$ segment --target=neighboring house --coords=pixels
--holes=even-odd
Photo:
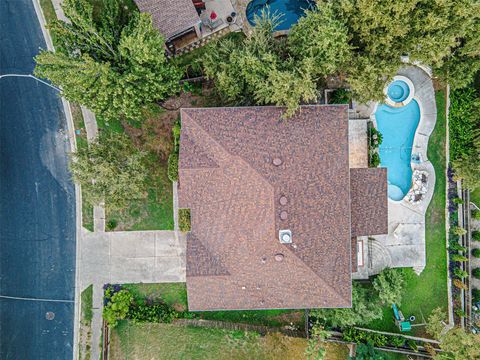
[[[140,11],[150,13],[152,16],[153,25],[164,35],[166,42],[182,37],[192,33],[200,37],[200,19],[194,6],[192,0],[135,0],[135,2]]]
[[[154,27],[155,27],[164,35],[167,47],[171,53],[180,53],[204,45],[211,39],[221,36],[229,31],[239,31],[241,27],[240,23],[242,22],[236,14],[234,7],[230,0],[134,0],[140,11],[151,14]]]
[[[384,234],[388,231],[386,168],[362,168],[350,169],[349,152],[349,123],[347,106],[303,106],[293,118],[282,119],[282,109],[277,107],[254,107],[181,109],[182,121],[179,172],[179,206],[191,210],[191,230],[187,237],[187,285],[189,309],[195,311],[207,310],[280,309],[336,307],[351,307],[352,274],[357,268],[357,236]]]

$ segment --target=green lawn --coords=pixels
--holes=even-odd
[[[448,302],[447,291],[447,271],[446,248],[445,217],[445,203],[446,199],[445,192],[446,181],[445,172],[445,146],[446,128],[445,105],[445,95],[444,91],[437,91],[436,96],[437,110],[438,114],[436,126],[429,140],[428,157],[435,169],[436,179],[434,195],[426,214],[426,267],[419,277],[410,270],[408,274],[402,302],[401,309],[405,316],[415,315],[421,321],[423,313],[426,318],[435,307],[443,307],[446,311]],[[369,328],[394,332],[398,331],[393,320],[393,312],[389,306],[384,309],[383,319],[369,324]],[[424,333],[424,327],[414,328],[413,333],[420,334]]]
[[[121,321],[111,334],[109,359],[114,360],[134,359],[139,360],[169,360],[173,359],[218,360],[228,359],[235,360],[248,360],[252,359],[261,360],[298,360],[305,359],[304,353],[307,343],[306,339],[300,338],[291,338],[276,334],[271,334],[264,337],[260,337],[253,333],[247,333],[214,329],[188,327],[171,324],[135,324],[125,321]],[[347,346],[329,343],[324,345],[328,351],[325,360],[345,360],[348,356]]]
[[[86,324],[90,323],[93,317],[93,285],[90,285],[90,286],[83,290],[81,294],[81,319],[82,323]]]
[[[109,223],[114,223],[116,224],[107,230],[173,230],[174,225],[173,218],[173,191],[172,184],[167,175],[167,160],[163,159],[152,149],[155,145],[154,143],[159,143],[163,142],[168,143],[172,142],[171,135],[171,129],[164,135],[158,135],[152,130],[143,125],[141,122],[136,122],[133,127],[142,129],[148,136],[150,140],[149,147],[143,143],[138,143],[137,146],[142,150],[147,152],[146,161],[147,172],[146,187],[146,196],[144,199],[131,201],[125,209],[106,212],[107,228]],[[97,116],[98,127],[101,131],[126,132],[120,121],[112,121],[106,122],[101,116]],[[159,117],[163,111],[157,110],[156,112],[150,111],[147,116]]]
[[[292,323],[299,327],[304,326],[304,311],[294,310],[257,310],[255,311],[220,311],[198,312],[193,312],[194,316],[208,320],[214,320],[230,322],[243,323],[276,327]],[[123,285],[132,292],[137,299],[148,298],[153,300],[160,299],[180,311],[188,310],[186,283],[163,283],[161,284],[129,284]]]

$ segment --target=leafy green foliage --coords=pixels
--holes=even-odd
[[[455,276],[456,276],[461,279],[468,277],[468,272],[465,271],[458,267],[455,267],[453,272]]]
[[[463,246],[459,244],[458,240],[454,239],[456,240],[451,240],[450,243],[449,250],[456,251],[462,251],[462,252],[466,251],[466,248]]]
[[[307,347],[305,351],[306,358],[309,360],[323,360],[326,354],[326,350],[321,346],[321,342],[330,337],[330,333],[324,329],[317,320],[312,326],[310,333],[310,337],[308,341]]]
[[[476,241],[480,241],[480,231],[476,230],[477,231],[473,231],[472,234],[472,239]]]
[[[467,333],[463,328],[456,327],[451,329],[440,338],[440,347],[444,352],[439,353],[436,359],[445,360],[452,360],[475,359],[480,358],[480,335],[471,333]]]
[[[480,300],[480,289],[473,288],[472,291],[473,302],[479,302]]]
[[[133,302],[133,295],[126,290],[121,290],[110,296],[108,288],[105,295],[108,302],[103,308],[103,318],[106,320],[110,327],[114,328],[118,324],[118,320],[126,319],[131,305]]]
[[[365,288],[354,281],[352,289],[352,308],[324,309],[311,310],[311,315],[323,320],[334,327],[343,327],[366,324],[373,320],[378,319],[382,317],[382,310],[379,304],[378,294],[371,290]]]
[[[471,211],[471,217],[476,220],[480,220],[480,210],[479,210],[476,209]],[[480,157],[479,160],[480,162]]]
[[[466,234],[467,232],[463,227],[457,226],[453,226],[451,230],[454,235],[456,235],[461,236]]]
[[[328,102],[331,104],[347,104],[350,102],[351,98],[351,94],[348,90],[344,89],[335,89],[331,94]]]
[[[367,344],[362,343],[357,346],[355,360],[387,360],[387,359],[385,355],[379,351],[377,351],[371,343],[367,343]]]
[[[452,254],[450,258],[451,258],[452,261],[459,262],[463,262],[468,261],[468,257],[467,259],[465,256],[458,254]]]
[[[104,0],[99,19],[94,19],[92,6],[88,0],[65,0],[62,7],[71,24],[58,20],[51,23],[49,29],[56,40],[57,52],[43,51],[36,57],[37,66],[34,74],[48,79],[61,88],[64,96],[68,99],[86,106],[96,113],[110,119],[121,117],[136,118],[140,116],[140,111],[144,105],[161,100],[178,91],[181,72],[166,60],[164,48],[164,39],[157,30],[153,28],[150,15],[123,7],[118,0]]]
[[[472,255],[477,258],[480,258],[480,249],[478,248],[476,248],[472,250]]]
[[[476,268],[472,270],[472,274],[476,279],[480,279],[480,268]]]
[[[338,61],[332,61],[328,71],[345,75],[356,99],[362,102],[370,100],[384,100],[383,88],[402,65],[401,56],[408,55],[411,62],[418,61],[433,67],[443,79],[456,87],[462,87],[469,83],[480,66],[480,56],[478,34],[480,25],[478,19],[478,5],[475,0],[467,0],[459,2],[454,0],[437,1],[421,0],[407,0],[400,3],[389,0],[370,1],[348,0],[333,1],[319,0],[316,10],[307,11],[305,18],[292,28],[291,32],[300,34],[295,40],[301,47],[304,54],[321,53],[321,59],[328,58],[323,50],[323,46],[342,51]]]
[[[443,309],[437,308],[433,310],[428,318],[426,325],[426,330],[428,334],[432,336],[436,339],[439,339],[440,335],[445,328],[447,316]]]
[[[154,322],[171,323],[174,318],[178,317],[178,313],[174,309],[168,305],[164,303],[158,303],[154,304],[149,304],[151,305],[142,304],[131,307],[129,313],[129,318],[135,322]]]
[[[291,116],[298,108],[300,103],[315,100],[317,95],[316,80],[316,67],[313,58],[306,58],[300,63],[293,57],[288,55],[288,49],[284,43],[273,38],[272,31],[279,18],[274,15],[270,16],[266,10],[261,17],[256,19],[256,25],[247,37],[239,41],[229,38],[219,42],[210,44],[203,57],[202,64],[206,77],[215,81],[218,94],[224,102],[232,104],[272,104],[288,107],[284,116]]]
[[[179,208],[179,219],[178,217],[179,225],[179,230],[183,232],[187,232],[191,230],[191,226],[190,209],[181,208],[180,210]]]
[[[131,199],[139,199],[144,197],[144,183],[146,175],[146,170],[144,164],[144,153],[137,150],[126,135],[112,132],[106,133],[101,132],[98,138],[86,148],[80,148],[75,152],[71,154],[70,168],[74,180],[81,185],[83,189],[84,200],[95,206],[104,201],[108,209],[123,208]]]
[[[373,281],[373,287],[378,293],[379,298],[382,304],[388,304],[388,305],[396,303],[396,304],[401,305],[402,295],[403,287],[404,289],[405,280],[403,272],[401,269],[395,269],[385,268]]]
[[[288,36],[289,53],[300,63],[311,60],[316,74],[325,76],[325,75],[337,73],[339,69],[343,68],[350,62],[352,55],[351,47],[347,40],[349,36],[346,27],[341,20],[334,17],[333,6],[331,2],[325,2],[315,9],[306,11],[305,16],[301,18],[291,29]]]
[[[178,169],[179,157],[178,153],[174,152],[169,155],[168,162],[168,175],[169,179],[173,182],[178,181]]]

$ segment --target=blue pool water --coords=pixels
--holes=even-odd
[[[375,115],[377,124],[377,128],[383,136],[383,141],[379,148],[379,153],[381,162],[380,166],[387,168],[388,186],[388,196],[393,200],[401,200],[407,193],[411,186],[412,178],[411,159],[414,136],[420,120],[420,109],[418,103],[413,99],[408,105],[398,108],[394,108],[387,105],[379,105]]]
[[[275,30],[289,30],[294,24],[298,22],[299,18],[303,16],[306,9],[308,9],[314,6],[314,0],[252,0],[248,5],[246,9],[246,15],[249,22],[253,27],[255,24],[255,15],[260,16],[263,9],[268,7],[271,15],[276,14],[281,15],[280,22],[275,28]]]
[[[396,80],[389,85],[387,92],[389,98],[395,102],[402,102],[407,99],[410,93],[409,87],[408,87],[407,83],[401,80]]]

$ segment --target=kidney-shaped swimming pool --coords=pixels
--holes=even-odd
[[[412,176],[411,159],[412,149],[415,133],[420,120],[420,108],[416,100],[413,100],[408,104],[399,108],[395,108],[388,105],[379,105],[375,114],[377,128],[382,135],[383,140],[379,147],[379,153],[381,162],[380,166],[387,168],[388,186],[388,195],[390,199],[398,201],[403,199],[410,189],[412,182]]]

